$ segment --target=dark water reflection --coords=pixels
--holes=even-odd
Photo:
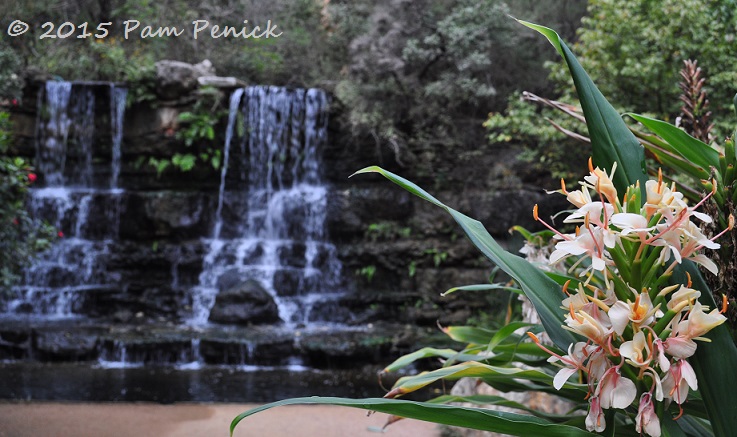
[[[379,369],[367,368],[356,370],[305,370],[271,369],[265,370],[210,366],[195,370],[179,369],[167,367],[111,368],[70,363],[49,364],[48,363],[0,363],[0,399],[9,400],[75,401],[98,402],[118,401],[135,402],[143,401],[164,403],[183,402],[233,402],[256,403],[270,402],[290,397],[313,396],[335,396],[356,398],[371,397],[381,397],[385,393],[378,384],[376,373]]]

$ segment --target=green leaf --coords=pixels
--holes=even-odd
[[[680,129],[666,122],[641,115],[629,113],[627,115],[639,122],[652,132],[659,136],[677,153],[686,160],[698,166],[708,175],[711,167],[719,170],[719,153],[710,146],[691,136]]]
[[[482,253],[516,281],[533,304],[540,316],[541,321],[547,333],[556,346],[562,350],[567,350],[569,345],[576,341],[576,337],[569,331],[563,329],[564,315],[560,308],[561,302],[564,297],[561,287],[536,267],[525,260],[508,252],[498,244],[481,223],[447,206],[413,183],[397,175],[376,166],[372,166],[358,171],[353,175],[373,172],[378,173],[410,192],[444,209],[452,216],[465,232],[469,238]]]
[[[626,187],[639,180],[641,184],[641,190],[645,189],[646,174],[643,147],[629,129],[620,116],[598,89],[570,50],[555,31],[546,27],[523,21],[517,20],[522,24],[541,33],[553,44],[564,59],[572,76],[586,121],[593,151],[593,161],[595,165],[610,171],[614,163],[617,162],[617,170],[613,178],[614,185],[620,193],[624,193]]]
[[[524,369],[512,367],[504,367],[488,365],[478,362],[470,361],[411,376],[399,378],[389,393],[385,396],[389,398],[399,396],[413,392],[440,380],[452,381],[467,377],[479,378],[490,384],[495,381],[506,382],[516,379],[542,383],[547,386],[552,386],[554,376],[535,369]],[[576,389],[581,391],[581,400],[588,389],[587,385],[567,383],[563,386],[569,389]]]
[[[515,436],[534,437],[591,437],[596,435],[572,426],[552,423],[547,420],[538,417],[478,408],[453,406],[392,399],[371,398],[367,399],[352,399],[329,397],[306,397],[285,400],[264,405],[240,414],[232,422],[230,428],[231,436],[239,423],[248,416],[278,406],[301,404],[315,404],[344,406],[385,413],[407,418],[454,426],[501,433]]]
[[[449,336],[452,339],[459,342],[482,345],[488,345],[496,333],[495,331],[483,328],[470,326],[451,326],[442,328],[443,332]]]
[[[403,355],[387,366],[383,369],[382,373],[387,373],[396,371],[405,367],[421,359],[441,357],[445,359],[456,358],[472,360],[479,358],[477,356],[468,354],[468,355],[461,354],[453,349],[440,349],[428,347],[425,347],[409,354]]]
[[[700,420],[692,416],[684,415],[677,421],[681,428],[686,434],[690,436],[701,437],[708,437],[714,435],[712,430],[704,423]]]
[[[487,291],[496,290],[512,292],[518,294],[522,294],[522,290],[518,288],[505,285],[501,284],[473,284],[475,285],[470,285],[454,287],[448,290],[441,294],[441,296],[445,296],[449,294],[453,293],[457,291]]]
[[[569,415],[561,415],[545,413],[516,402],[507,399],[501,396],[487,395],[455,396],[456,395],[442,395],[427,402],[440,404],[457,403],[469,403],[482,406],[487,406],[492,405],[518,409],[529,413],[535,416],[544,418],[549,420],[564,421],[572,417]]]
[[[712,341],[708,343],[700,343],[694,356],[689,361],[692,365],[697,376],[700,393],[707,411],[715,436],[720,437],[734,436],[737,429],[737,403],[734,398],[737,391],[737,349],[733,342],[727,326],[722,323],[704,336]],[[693,288],[701,291],[700,302],[712,308],[717,307],[710,290],[700,274],[698,269],[694,263],[684,260],[683,264],[675,270],[672,279],[673,283],[685,283],[687,279],[684,272],[689,272],[693,283]]]
[[[671,415],[666,412],[661,422],[662,425],[663,437],[686,437],[686,435],[680,426],[679,423],[673,420]]]

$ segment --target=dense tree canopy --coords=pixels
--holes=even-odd
[[[588,9],[574,43],[567,39],[579,60],[608,100],[622,112],[646,113],[674,123],[680,112],[679,72],[685,60],[695,59],[703,70],[712,118],[716,125],[712,135],[718,144],[733,131],[735,122],[731,101],[737,90],[737,70],[734,66],[737,50],[734,40],[737,33],[737,3],[733,0],[717,0],[706,2],[695,0],[667,0],[660,2],[645,0],[589,0]],[[504,113],[492,113],[486,124],[490,131],[490,142],[510,142],[527,145],[529,157],[558,176],[570,177],[572,169],[582,166],[564,157],[587,156],[582,150],[585,146],[563,135],[544,119],[549,119],[567,129],[585,133],[585,127],[553,109],[537,107],[521,100],[515,94]],[[543,95],[576,104],[576,97],[568,72],[563,62],[549,62],[551,80],[557,88],[557,92]]]

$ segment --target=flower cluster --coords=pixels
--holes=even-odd
[[[662,402],[675,402],[680,407],[687,399],[689,390],[698,390],[697,378],[687,359],[695,353],[698,340],[709,341],[702,336],[725,321],[726,298],[720,310],[707,308],[698,301],[701,292],[691,287],[690,276],[686,284],[667,285],[674,268],[686,258],[716,274],[716,266],[699,250],[719,248],[718,243],[704,235],[691,218],[708,223],[712,219],[696,210],[711,194],[693,207],[689,207],[674,185],[667,186],[662,179],[648,181],[642,193],[639,184],[630,186],[621,200],[611,180],[615,167],[610,174],[590,165],[590,174],[580,183],[581,189],[568,192],[563,181],[560,191],[576,207],[563,222],[576,225],[574,233],[561,233],[540,219],[535,206],[534,217],[555,233],[556,244],[549,260],[551,264],[564,262],[568,273],[575,273],[563,288],[567,296],[561,303],[567,314],[564,327],[586,339],[570,345],[566,355],[557,354],[544,346],[531,334],[534,341],[553,356],[548,360],[562,367],[554,377],[554,385],[558,390],[575,374],[589,386],[589,409],[586,422],[587,430],[601,432],[607,427],[603,410],[611,408],[627,410],[633,415],[637,432],[657,437],[661,434]],[[730,217],[728,230],[734,226],[734,218]]]

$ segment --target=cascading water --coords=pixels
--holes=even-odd
[[[34,217],[46,220],[58,229],[62,238],[43,254],[25,271],[23,284],[15,287],[15,297],[4,304],[6,313],[28,313],[41,317],[72,317],[83,293],[88,290],[109,288],[118,278],[115,273],[108,272],[105,267],[111,244],[117,237],[121,190],[117,188],[120,169],[120,148],[122,137],[122,124],[126,89],[111,87],[110,103],[111,107],[112,158],[109,181],[100,181],[109,170],[94,169],[95,109],[95,93],[90,85],[59,81],[49,81],[39,93],[36,141],[36,166],[44,182],[44,187],[30,189],[30,210]],[[102,211],[109,223],[93,225],[89,219],[92,209]]]
[[[327,190],[321,178],[319,152],[325,143],[327,134],[327,96],[323,91],[315,89],[292,89],[264,86],[254,86],[235,91],[231,96],[217,209],[212,237],[206,241],[208,251],[205,257],[199,286],[193,290],[193,314],[190,325],[205,325],[223,282],[234,283],[255,280],[275,300],[280,318],[288,327],[315,322],[310,310],[318,303],[334,300],[342,294],[336,291],[341,269],[334,246],[325,240],[325,225],[327,202]],[[240,138],[240,162],[234,162],[232,143],[240,130],[246,133]],[[225,217],[239,217],[230,221]]]

